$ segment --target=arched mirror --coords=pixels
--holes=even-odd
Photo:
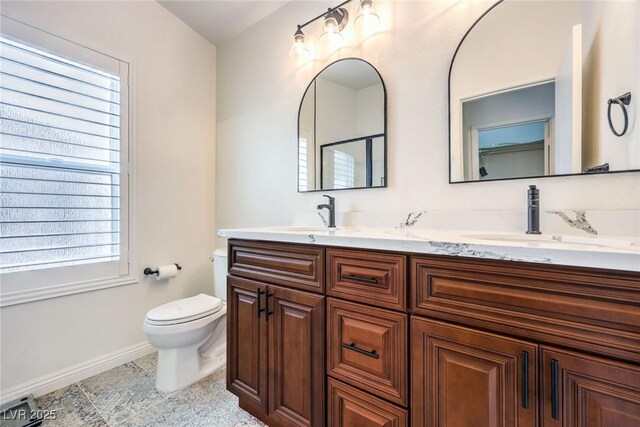
[[[451,65],[449,83],[450,137],[450,182],[460,182],[629,171],[640,169],[640,130],[637,123],[637,101],[640,94],[640,1],[535,1],[505,0],[497,3],[472,26],[459,45]]]
[[[373,66],[364,60],[349,58],[332,63],[319,73],[308,86],[301,101],[298,118],[298,192],[387,187],[386,168],[386,91],[380,74]]]

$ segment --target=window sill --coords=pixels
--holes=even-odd
[[[97,290],[137,283],[138,279],[137,275],[127,275],[117,277],[81,282],[67,284],[43,288],[0,294],[0,307],[4,307],[54,298]]]

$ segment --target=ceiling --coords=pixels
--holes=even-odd
[[[364,61],[358,60],[349,59],[336,62],[321,72],[319,78],[325,79],[357,91],[361,89],[372,85],[381,83],[380,77],[371,65]]]
[[[160,4],[216,46],[237,35],[285,5],[289,1],[267,0],[258,1],[252,0],[158,0]]]

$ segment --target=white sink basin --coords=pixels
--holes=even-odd
[[[592,237],[552,235],[544,234],[539,235],[527,234],[499,234],[484,233],[480,234],[472,234],[466,235],[463,237],[476,240],[507,242],[530,245],[535,244],[568,245],[575,245],[593,247],[608,248],[615,249],[613,248],[636,250],[640,251],[640,247],[637,241],[618,239]]]
[[[327,231],[327,228],[323,227],[317,227],[297,226],[280,226],[276,227],[270,227],[275,231],[289,232],[312,233]]]
[[[299,226],[279,226],[275,227],[270,227],[270,230],[278,232],[299,233],[307,233],[309,234],[324,233],[347,232],[356,230],[352,227],[338,227],[333,229],[329,229],[325,227]]]

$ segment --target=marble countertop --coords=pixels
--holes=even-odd
[[[421,229],[413,228],[388,228],[346,227],[333,230],[311,227],[266,227],[255,228],[222,229],[218,231],[218,237],[344,247],[479,258],[612,269],[640,272],[640,238],[634,237],[579,236],[567,235],[527,235],[523,233],[508,233]]]

